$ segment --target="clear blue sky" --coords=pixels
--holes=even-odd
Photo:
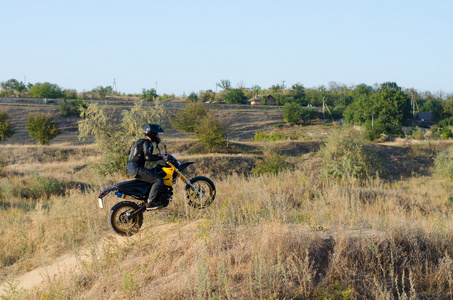
[[[247,87],[258,85],[264,88],[284,82],[286,87],[301,82],[306,88],[327,85],[332,81],[348,85],[363,83],[371,85],[388,81],[397,82],[400,86],[424,91],[453,93],[453,0],[412,1],[366,0],[347,1],[321,0],[238,1],[196,0],[188,1],[122,0],[58,0],[1,0],[0,5],[0,82],[13,78],[27,83],[50,82],[65,88],[87,91],[99,86],[112,86],[115,78],[118,92],[140,93],[143,88],[155,88],[157,83],[157,93],[179,94],[208,89],[216,90],[215,83],[227,78],[235,88],[240,81]]]

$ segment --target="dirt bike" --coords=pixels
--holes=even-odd
[[[104,208],[104,197],[113,191],[117,197],[131,201],[122,201],[115,204],[110,210],[108,220],[110,228],[118,234],[125,236],[129,236],[138,232],[142,225],[143,221],[143,212],[147,210],[145,206],[151,186],[149,183],[138,180],[131,180],[118,183],[101,191],[98,196],[98,203],[100,208]],[[199,176],[188,179],[183,172],[187,167],[195,163],[193,162],[180,163],[175,157],[170,154],[165,154],[167,158],[164,165],[158,165],[153,168],[155,173],[163,178],[164,184],[158,193],[157,200],[163,205],[162,208],[166,207],[173,201],[173,187],[178,177],[186,184],[185,189],[185,195],[189,205],[195,208],[201,209],[210,205],[215,200],[216,191],[214,183],[208,178],[203,176]]]

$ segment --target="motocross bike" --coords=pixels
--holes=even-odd
[[[124,236],[129,236],[138,232],[142,225],[143,221],[143,212],[146,211],[146,203],[151,186],[149,183],[138,180],[131,180],[118,183],[101,191],[98,196],[98,203],[100,208],[104,208],[104,197],[111,192],[114,192],[117,197],[131,201],[122,201],[117,203],[111,208],[108,217],[109,227],[118,234]],[[203,176],[199,176],[188,179],[183,172],[187,167],[195,162],[180,163],[175,157],[170,154],[165,154],[167,158],[164,165],[158,165],[152,169],[155,173],[163,178],[164,184],[158,194],[157,199],[165,208],[173,201],[173,186],[176,182],[176,178],[180,178],[185,184],[185,196],[189,205],[195,208],[201,209],[210,205],[214,200],[216,193],[215,184],[208,178]]]

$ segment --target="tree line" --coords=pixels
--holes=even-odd
[[[420,92],[414,88],[404,89],[394,82],[387,82],[373,85],[361,84],[348,86],[331,81],[327,86],[322,85],[318,87],[306,88],[300,82],[287,87],[277,84],[265,89],[255,84],[251,87],[245,87],[243,83],[238,83],[236,87],[232,86],[231,81],[223,79],[218,82],[215,91],[210,89],[191,92],[188,96],[184,95],[179,99],[188,102],[204,102],[235,104],[244,104],[255,95],[272,95],[275,99],[275,104],[283,107],[283,117],[287,123],[302,124],[316,118],[343,119],[347,123],[365,126],[369,133],[369,138],[377,138],[381,133],[394,134],[401,134],[401,126],[410,125],[410,121],[415,118],[415,114],[410,112],[420,111],[432,112],[437,123],[442,128],[448,127],[453,124],[453,94],[446,94],[442,92],[432,93],[428,91]],[[86,100],[93,99],[104,99],[109,96],[121,99],[128,96],[147,101],[167,101],[175,99],[176,95],[158,94],[154,88],[147,89],[143,88],[142,93],[125,95],[117,93],[111,86],[105,87],[99,86],[89,91],[80,93],[72,89],[64,89],[57,85],[48,82],[31,84],[25,84],[15,79],[11,79],[0,83],[0,97],[16,96],[42,98],[54,98]],[[323,116],[319,113],[321,106],[325,110]]]

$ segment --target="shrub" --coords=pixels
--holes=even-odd
[[[294,103],[286,102],[282,109],[284,121],[288,123],[299,124],[321,117],[322,117],[321,114],[313,109],[305,108],[300,105],[296,103]]]
[[[442,130],[442,136],[444,139],[448,139],[452,137],[453,137],[453,135],[451,127],[444,127]]]
[[[273,174],[277,174],[281,171],[289,168],[289,164],[286,161],[286,157],[282,155],[278,152],[274,150],[269,150],[268,148],[265,152],[262,160],[257,160],[255,166],[252,170],[252,173],[256,175],[266,174],[270,173]]]
[[[194,133],[197,125],[201,120],[202,116],[207,115],[209,111],[208,107],[204,106],[202,102],[194,102],[186,105],[185,108],[174,117],[170,118],[170,121],[173,127],[180,131],[185,132]]]
[[[63,116],[67,116],[73,113],[79,115],[81,114],[82,110],[87,108],[87,104],[85,100],[79,98],[69,102],[65,99],[62,100],[59,105],[59,110],[61,115]]]
[[[197,102],[198,100],[198,95],[194,92],[193,92],[187,97],[186,101],[189,102]]]
[[[435,173],[438,176],[444,178],[453,179],[453,147],[451,147],[447,149],[438,153],[437,157],[434,159]]]
[[[15,132],[9,120],[9,115],[5,112],[0,110],[0,141],[4,140],[12,136]]]
[[[39,144],[46,145],[51,140],[60,134],[59,126],[59,122],[54,121],[54,117],[49,114],[39,113],[30,113],[28,116],[28,122],[26,125],[26,127],[29,132],[30,137],[37,139]]]
[[[33,173],[30,178],[23,180],[19,181],[12,179],[8,178],[4,184],[0,188],[0,196],[4,199],[8,199],[14,197],[18,197],[30,199],[35,199],[44,198],[48,199],[52,195],[61,195],[63,191],[62,185],[61,181],[50,178],[44,177],[36,173]]]
[[[69,103],[66,99],[63,99],[59,104],[59,110],[61,115],[64,116],[69,116],[71,112],[71,107]]]
[[[350,178],[365,179],[380,172],[382,168],[381,162],[378,159],[376,152],[370,147],[367,144],[365,133],[348,126],[341,127],[343,128],[334,129],[327,139],[325,145],[321,148],[320,152],[323,157],[323,164],[320,172],[325,176],[340,179]]]
[[[225,129],[222,125],[219,119],[210,114],[209,114],[202,118],[200,122],[195,129],[196,131],[196,135],[201,143],[207,146],[212,153],[214,147],[225,144],[227,135]]]
[[[256,132],[252,140],[255,141],[274,141],[285,140],[286,138],[286,137],[279,133],[273,133],[269,134],[263,131],[258,131],[260,132]]]
[[[414,131],[413,129],[412,135],[414,139],[418,140],[422,140],[424,139],[424,135],[423,132],[420,127],[416,127]]]
[[[81,116],[83,120],[79,122],[79,138],[84,139],[90,135],[94,135],[97,147],[101,153],[101,162],[93,165],[98,173],[105,175],[125,171],[129,152],[133,144],[141,135],[144,126],[149,123],[164,124],[166,119],[166,112],[163,106],[157,100],[154,106],[143,106],[142,101],[135,103],[133,108],[129,111],[125,110],[123,112],[122,118],[119,122],[100,108],[98,104],[89,104],[86,108],[82,110]]]

